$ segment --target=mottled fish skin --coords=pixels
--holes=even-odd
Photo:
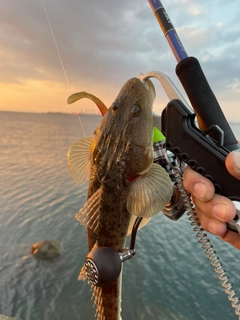
[[[99,126],[95,131],[93,139],[92,150],[93,154],[91,175],[88,192],[88,199],[102,186],[102,192],[101,205],[100,209],[98,234],[94,234],[90,231],[88,235],[89,251],[91,250],[97,240],[99,246],[107,246],[112,247],[117,251],[123,250],[129,223],[130,215],[126,208],[126,202],[128,191],[130,184],[129,179],[139,174],[149,168],[153,160],[152,143],[152,130],[153,126],[152,107],[152,101],[145,85],[138,78],[132,78],[124,85],[116,99],[110,108],[103,118]],[[140,107],[141,109],[140,115],[136,114],[134,110]]]
[[[97,241],[97,245],[111,247],[118,252],[124,250],[129,223],[131,216],[127,210],[126,205],[127,196],[131,182],[128,179],[146,170],[151,164],[153,160],[152,147],[152,129],[153,125],[152,108],[152,102],[149,97],[148,90],[142,82],[135,78],[128,81],[121,90],[117,98],[103,118],[101,123],[95,133],[93,140],[93,145],[96,144],[93,149],[92,170],[89,187],[88,198],[92,196],[101,186],[102,190],[101,204],[99,212],[99,227],[96,235],[91,229],[88,229],[88,243],[90,251]],[[121,296],[121,280],[117,279],[114,283],[101,289],[102,301],[103,309],[105,320],[120,320]],[[136,113],[140,106],[141,112],[140,116]],[[141,129],[144,134],[139,133]]]
[[[145,84],[136,78],[132,78],[124,85],[113,104],[105,114],[94,134],[91,147],[91,172],[88,193],[88,199],[99,193],[100,195],[98,210],[98,225],[97,229],[87,228],[88,234],[88,248],[90,252],[93,247],[105,246],[110,247],[119,252],[124,249],[130,221],[132,216],[127,209],[127,201],[132,183],[138,176],[147,172],[151,166],[153,161],[152,140],[153,117],[152,116],[152,104],[155,97],[154,87],[149,79]],[[121,304],[121,274],[118,279],[110,285],[101,288],[92,286],[98,320],[120,320]],[[170,179],[167,182],[169,196],[167,201],[170,200],[172,189]],[[85,279],[84,270],[80,272],[80,279]],[[167,173],[165,178],[168,179]]]

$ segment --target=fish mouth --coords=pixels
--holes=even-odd
[[[140,81],[142,81],[142,82],[145,86],[148,91],[149,95],[149,98],[151,102],[151,106],[152,105],[154,100],[155,100],[156,96],[156,93],[155,88],[151,80],[149,79],[145,79]]]

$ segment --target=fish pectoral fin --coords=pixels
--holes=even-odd
[[[87,201],[84,205],[79,211],[76,215],[75,217],[84,227],[89,228],[95,232],[96,233],[98,227],[99,221],[99,211],[101,198],[102,192],[102,188],[99,188]]]
[[[132,215],[130,219],[129,225],[127,233],[127,236],[131,234],[132,232],[133,227],[135,222],[137,218],[136,216]],[[139,230],[147,224],[151,219],[152,218],[142,218],[142,220],[138,228],[138,230]]]
[[[91,152],[92,138],[84,138],[80,140],[79,140],[72,145],[69,149],[67,157],[68,157],[68,166],[73,179],[75,183],[81,184],[85,183],[90,175],[91,167]]]
[[[129,194],[127,200],[127,209],[131,215],[142,217],[145,218],[150,218],[158,213],[163,210],[163,209],[170,200],[173,192],[173,187],[170,178],[168,174],[163,167],[157,164],[153,163],[148,171],[144,174],[140,176],[135,180],[132,183]]]

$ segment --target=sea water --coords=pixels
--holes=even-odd
[[[0,314],[18,317],[23,320],[93,320],[95,312],[92,306],[91,295],[87,283],[76,281],[87,253],[86,230],[73,218],[86,200],[87,184],[79,186],[73,182],[68,169],[66,156],[69,146],[77,140],[83,137],[78,117],[62,114],[40,114],[0,112]],[[123,320],[229,320],[237,318],[225,293],[220,284],[185,215],[179,221],[173,222],[160,213],[151,220],[147,226],[138,232],[136,243],[136,257],[124,263],[123,273],[122,316]],[[213,245],[225,268],[236,291],[240,293],[240,252],[216,237],[209,235]],[[63,254],[53,262],[36,260],[31,254],[31,244],[45,239],[59,240],[63,246]],[[101,117],[97,116],[82,115],[81,119],[87,136],[91,136]],[[236,136],[240,138],[240,124],[231,124]]]

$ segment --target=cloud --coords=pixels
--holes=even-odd
[[[136,1],[89,0],[40,0],[36,1],[28,0],[12,0],[3,2],[1,6],[0,39],[1,46],[0,55],[0,83],[24,85],[30,81],[56,82],[61,86],[66,86],[65,71],[73,90],[85,90],[101,96],[105,96],[108,103],[116,96],[121,87],[128,78],[153,70],[159,70],[165,73],[181,88],[175,73],[176,62],[147,1],[140,0]],[[240,47],[239,34],[239,10],[238,1],[234,0],[230,2],[219,0],[208,2],[193,0],[165,0],[163,4],[179,34],[185,48],[189,55],[196,56],[200,61],[210,83],[216,91],[216,96],[224,97],[224,101],[231,100],[237,101],[240,97],[239,88],[240,65],[238,55]],[[62,69],[57,50],[58,50],[65,70]],[[48,18],[53,32],[53,36],[49,27]],[[43,3],[47,12],[46,16]]]

